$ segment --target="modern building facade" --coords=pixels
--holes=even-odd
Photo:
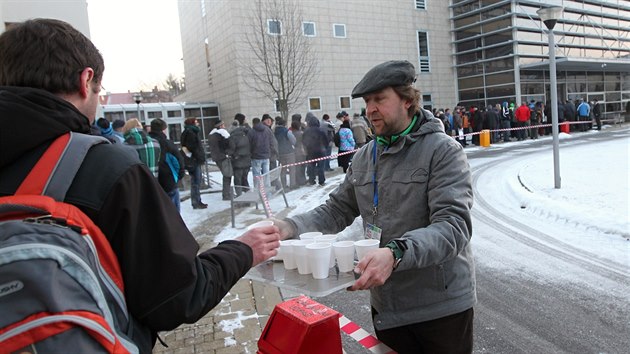
[[[138,103],[100,104],[101,116],[112,122],[119,119],[125,121],[134,118],[138,119],[143,125],[148,126],[153,119],[160,118],[166,122],[168,127],[167,136],[178,144],[184,127],[184,119],[193,117],[199,120],[204,142],[216,123],[220,120],[219,113],[219,106],[214,103],[192,103],[162,102],[160,103]]]
[[[87,0],[67,0],[61,1],[39,0],[18,1],[12,0],[0,0],[0,33],[4,32],[7,27],[13,23],[22,22],[29,19],[38,18],[52,18],[62,20],[69,23],[74,27],[83,33],[86,37],[90,38],[90,30],[88,17],[87,4]]]
[[[318,73],[301,100],[289,113],[300,113],[303,117],[309,110],[319,117],[326,113],[333,117],[338,111],[359,112],[364,105],[362,99],[352,100],[350,96],[353,87],[371,67],[386,60],[405,59],[413,63],[418,71],[416,86],[423,94],[424,104],[430,107],[453,107],[457,102],[457,94],[448,1],[404,0],[376,1],[340,1],[297,1],[302,13],[302,34],[309,39]],[[251,29],[255,1],[237,0],[196,0],[178,2],[187,92],[175,98],[182,101],[215,101],[221,106],[221,117],[233,117],[235,113],[240,112],[251,118],[267,113],[278,116],[276,102],[259,96],[245,84],[246,72],[238,63],[251,54],[246,45],[246,32]],[[281,25],[269,17],[267,35],[271,36]]]
[[[552,5],[564,7],[564,12],[554,29],[556,49],[558,99],[563,101],[585,99],[589,101],[596,99],[602,103],[607,114],[617,114],[630,110],[630,1],[622,0],[543,0],[533,1],[511,0],[453,0],[451,5],[454,37],[455,62],[458,84],[459,102],[464,105],[485,105],[505,102],[539,101],[545,102],[550,100],[549,57],[547,30],[536,13],[539,8]]]
[[[350,99],[351,90],[369,68],[385,60],[406,59],[415,64],[418,75],[415,85],[422,93],[423,105],[428,108],[447,108],[459,104],[484,106],[503,102],[550,101],[547,30],[535,12],[542,7],[553,5],[564,7],[564,14],[555,27],[558,89],[559,100],[598,99],[607,113],[620,113],[630,109],[630,0],[438,0],[341,1],[298,1],[302,11],[303,34],[310,38],[319,73],[300,104],[289,113],[334,114],[341,110],[357,112],[364,106],[363,101]],[[265,113],[278,114],[275,102],[258,96],[245,84],[245,72],[237,63],[248,54],[245,34],[251,22],[255,1],[194,0],[179,3],[179,8],[187,92],[177,99],[198,101],[211,100],[220,104],[222,117],[232,117],[237,111],[252,117]],[[280,24],[270,17],[267,21],[267,36],[279,30]]]

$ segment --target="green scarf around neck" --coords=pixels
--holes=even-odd
[[[400,133],[387,137],[388,136],[377,136],[376,139],[377,143],[384,146],[389,146],[395,143],[399,138],[403,137],[411,132],[416,123],[417,119],[417,115],[414,115],[414,116],[411,122],[407,128]]]

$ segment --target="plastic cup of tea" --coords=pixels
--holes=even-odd
[[[310,239],[313,240],[316,236],[320,236],[323,234],[320,232],[307,232],[299,235],[299,239],[302,240]]]
[[[327,242],[320,243],[312,243],[305,246],[306,250],[307,260],[314,279],[326,279],[329,275],[329,270],[331,243]]]
[[[363,240],[355,241],[354,243],[357,254],[358,260],[361,261],[364,256],[371,250],[379,248],[380,241],[375,239],[365,239]]]
[[[333,243],[337,241],[338,237],[338,235],[334,234],[323,234],[325,235],[317,236],[315,238],[315,242],[317,243],[328,242],[332,244]],[[331,247],[331,257],[329,267],[334,267],[335,263],[335,256],[333,251]]]
[[[299,274],[310,274],[311,270],[307,259],[307,255],[306,246],[314,242],[311,238],[306,240],[295,240],[292,245],[294,258],[296,263]]]
[[[251,230],[255,228],[264,227],[266,227],[274,225],[274,222],[270,220],[262,220],[248,226],[247,229],[247,230]]]
[[[332,248],[336,258],[338,267],[340,272],[351,272],[354,268],[354,258],[355,250],[354,241],[339,241],[332,244]]]
[[[283,261],[284,268],[288,270],[292,270],[298,268],[295,260],[295,256],[293,248],[293,243],[297,240],[281,240],[279,250],[279,255]]]

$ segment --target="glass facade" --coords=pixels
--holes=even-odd
[[[546,101],[550,99],[548,61],[549,48],[547,30],[535,12],[544,6],[549,6],[549,1],[499,0],[451,0],[455,60],[460,104],[466,106],[496,104],[504,101],[541,100]],[[561,100],[583,98],[590,101],[597,98],[608,113],[623,112],[630,108],[630,2],[618,0],[557,0],[552,4],[564,7],[564,13],[554,28],[556,48],[558,96]]]

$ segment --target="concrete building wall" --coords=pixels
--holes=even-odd
[[[353,87],[371,67],[385,60],[406,59],[413,63],[419,72],[417,31],[427,31],[429,35],[429,48],[431,72],[418,74],[416,86],[424,94],[430,94],[435,107],[453,107],[456,103],[455,74],[452,67],[452,56],[448,2],[430,2],[426,10],[415,10],[413,1],[405,0],[359,2],[349,1],[315,1],[299,2],[305,21],[315,22],[316,26],[316,37],[309,37],[319,73],[298,106],[290,110],[290,114],[299,112],[304,116],[309,109],[308,96],[321,98],[322,109],[314,112],[318,117],[325,113],[334,115],[342,109],[339,104],[339,96],[350,96]],[[264,113],[275,115],[274,104],[271,100],[257,96],[245,83],[245,73],[239,69],[239,62],[247,61],[247,56],[251,54],[245,42],[245,33],[250,30],[253,2],[244,0],[222,1],[206,1],[206,17],[202,19],[200,2],[179,2],[187,92],[177,99],[189,101],[214,101],[220,104],[222,118],[229,120],[238,111],[250,117],[260,116]],[[333,24],[346,24],[346,38],[334,38],[333,33]],[[206,35],[208,39],[211,76],[211,82],[208,81],[206,58],[203,42]],[[359,112],[364,105],[362,99],[353,100],[349,112]]]
[[[80,31],[90,39],[90,31],[87,8],[88,4],[86,0],[66,0],[62,1],[38,0],[18,1],[0,0],[0,33],[4,31],[7,23],[22,22],[29,19],[38,18],[49,18],[58,19],[67,22]]]

